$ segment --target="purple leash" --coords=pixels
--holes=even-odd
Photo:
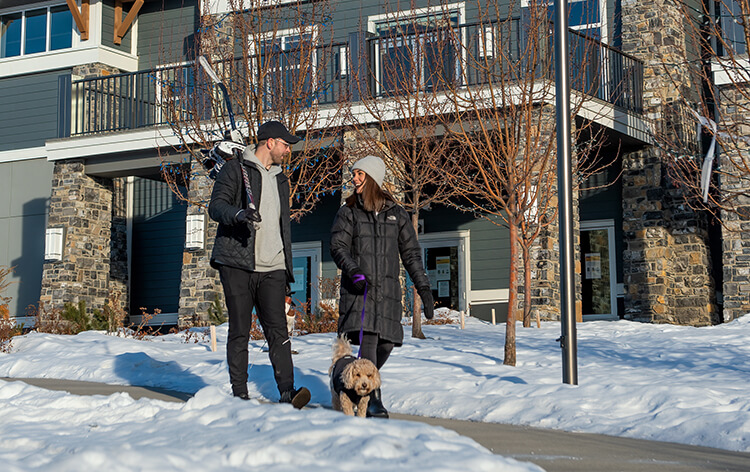
[[[365,282],[364,296],[363,301],[363,307],[361,317],[361,323],[359,335],[359,346],[358,359],[361,358],[361,348],[363,340],[363,331],[365,316],[365,309],[367,297],[367,287],[368,285],[365,276],[361,274],[357,274],[351,279],[356,283],[361,281]]]

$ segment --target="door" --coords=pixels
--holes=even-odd
[[[423,251],[423,262],[429,278],[434,299],[437,307],[444,307],[459,311],[466,310],[468,305],[467,294],[470,290],[470,268],[469,264],[470,256],[469,233],[468,229],[459,231],[419,234],[419,241]],[[412,283],[407,273],[407,286],[411,287]]]
[[[599,319],[617,319],[616,310],[616,278],[614,244],[614,222],[611,220],[599,221],[581,222],[580,240],[581,244],[582,290],[582,305],[584,321]]]
[[[295,281],[290,287],[292,294],[291,296],[295,304],[299,307],[306,307],[306,313],[315,313],[317,308],[320,293],[321,257],[321,241],[315,241],[313,242],[292,243],[293,263],[293,268]]]

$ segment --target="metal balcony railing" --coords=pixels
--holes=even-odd
[[[224,77],[233,97],[248,97],[241,89],[262,82],[264,87],[253,92],[255,103],[233,103],[235,113],[253,113],[258,106],[266,109],[290,105],[288,97],[295,97],[299,106],[326,105],[345,100],[357,101],[364,96],[385,96],[404,93],[419,87],[424,90],[486,85],[492,81],[504,83],[530,78],[554,78],[552,30],[548,23],[537,28],[532,39],[530,28],[518,19],[492,23],[394,28],[387,34],[365,39],[364,34],[352,34],[349,42],[302,50],[283,51],[246,60],[239,58],[214,65],[220,77]],[[221,117],[225,112],[217,90],[193,63],[178,66],[72,81],[70,85],[70,107],[60,119],[70,120],[69,135],[78,136],[164,125],[173,122]],[[592,38],[571,30],[569,40],[571,59],[571,84],[574,89],[630,112],[642,113],[643,67],[642,62]],[[302,54],[312,54],[311,58],[302,59]]]

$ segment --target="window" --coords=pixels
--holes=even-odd
[[[568,28],[579,31],[594,39],[599,39],[606,42],[606,33],[602,19],[602,11],[606,8],[606,4],[601,4],[602,0],[568,0]],[[548,1],[548,9],[550,18],[554,20],[554,1]]]
[[[259,47],[260,55],[256,62],[257,71],[264,76],[264,107],[278,109],[290,100],[305,103],[312,100],[313,80],[315,76],[316,60],[316,34],[312,32],[294,32],[290,31],[277,32],[274,36],[261,40]]]
[[[52,7],[31,10],[0,16],[0,58],[13,57],[63,49],[72,47],[73,25],[72,15],[66,4]]]
[[[389,19],[375,23],[375,31],[378,35],[377,46],[378,75],[379,91],[386,94],[412,91],[418,88],[429,89],[438,89],[454,81],[458,76],[458,46],[456,42],[458,33],[459,16],[458,11],[442,11],[409,17]]]
[[[726,46],[732,48],[734,54],[746,54],[747,48],[745,37],[745,30],[746,26],[743,26],[743,13],[740,4],[735,0],[729,0],[725,2],[721,2],[720,12],[722,35],[725,42]]]

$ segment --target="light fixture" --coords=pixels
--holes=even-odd
[[[57,228],[47,228],[45,236],[45,260],[49,262],[58,262],[62,260],[64,233],[64,228],[59,227]]]
[[[190,250],[199,250],[204,249],[205,233],[205,215],[201,214],[197,214],[193,215],[187,215],[186,222],[185,249]]]

